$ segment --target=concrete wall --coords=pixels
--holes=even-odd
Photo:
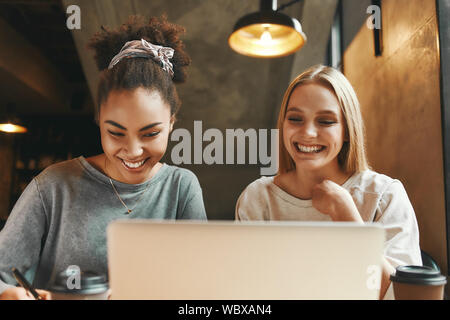
[[[345,51],[359,31],[361,27],[365,22],[368,16],[366,12],[369,5],[371,5],[372,0],[341,0],[342,4],[342,13],[344,18],[342,24],[342,42],[343,50]]]
[[[354,87],[360,99],[367,132],[368,156],[373,169],[402,181],[414,207],[419,225],[421,248],[431,254],[437,261],[443,270],[447,272],[445,216],[441,115],[439,70],[440,66],[435,0],[383,0],[382,5],[382,26],[384,51],[381,57],[375,57],[374,50],[373,31],[363,25],[345,52],[344,57],[344,72]]]

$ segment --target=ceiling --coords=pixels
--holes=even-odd
[[[5,26],[2,40],[6,37],[14,39],[14,46],[9,42],[2,41],[2,48],[11,52],[9,57],[5,57],[0,63],[5,67],[0,69],[0,102],[3,106],[12,103],[18,113],[77,113],[90,112],[92,101],[76,47],[71,32],[66,26],[66,17],[65,8],[60,0],[0,0],[0,20]],[[23,73],[17,74],[18,67],[14,68],[12,66],[25,64],[25,69],[34,71],[38,75],[42,74],[48,76],[32,80],[23,78]],[[37,88],[41,78],[51,83],[55,82],[54,86],[46,89]],[[33,70],[37,64],[50,66],[50,70]]]
[[[329,20],[320,24],[316,22],[330,19],[330,13],[335,11],[336,0],[302,1],[282,10],[287,14],[300,18],[309,40],[301,53],[282,58],[265,61],[239,56],[227,47],[227,37],[234,23],[240,16],[258,10],[259,1],[221,0],[213,1],[177,0],[152,1],[140,0],[0,0],[0,76],[0,109],[12,103],[19,114],[74,114],[92,113],[98,75],[91,53],[84,48],[88,40],[103,24],[112,27],[120,25],[130,14],[155,15],[168,14],[169,20],[184,25],[188,32],[184,40],[193,60],[190,75],[195,80],[188,83],[189,90],[184,90],[186,102],[197,104],[199,99],[190,95],[208,92],[206,96],[211,96],[212,84],[217,82],[217,90],[239,90],[233,78],[246,74],[243,78],[249,88],[249,92],[244,98],[241,93],[232,93],[228,103],[218,103],[224,105],[233,105],[240,99],[245,105],[255,100],[253,91],[258,91],[265,109],[271,109],[260,113],[266,119],[273,116],[273,106],[279,99],[292,74],[313,63],[314,59],[322,60],[326,46],[323,39],[327,40]],[[66,7],[76,3],[81,9],[82,29],[70,31],[66,26]],[[278,0],[278,6],[286,4],[290,0]],[[237,68],[229,75],[229,66]],[[215,32],[204,32],[205,28],[210,28]],[[205,79],[206,75],[217,80]],[[202,65],[210,70],[201,70]],[[211,63],[215,60],[221,64]]]
[[[33,45],[40,49],[64,77],[67,82],[74,83],[83,83],[86,81],[84,76],[73,39],[70,30],[66,28],[60,28],[66,24],[66,16],[65,11],[60,0],[0,0],[0,18],[4,19],[9,25],[22,35]]]

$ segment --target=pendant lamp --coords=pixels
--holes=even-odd
[[[301,48],[305,43],[307,39],[298,20],[282,13],[277,10],[277,0],[260,0],[260,11],[248,14],[238,20],[231,34],[228,39],[229,46],[235,51],[240,54],[252,57],[271,58],[286,56],[295,52]],[[285,7],[300,0],[295,0],[284,6]]]
[[[27,128],[21,125],[21,123],[18,117],[14,114],[13,109],[13,104],[8,104],[6,107],[6,112],[3,113],[0,117],[0,130],[1,132],[10,133],[23,133],[27,132]]]

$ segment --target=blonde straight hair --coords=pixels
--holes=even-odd
[[[283,124],[285,120],[287,107],[291,94],[296,87],[303,84],[312,83],[316,83],[324,85],[333,90],[338,100],[345,119],[345,124],[348,141],[344,142],[341,150],[338,155],[338,162],[343,171],[347,173],[361,172],[370,168],[369,167],[366,156],[364,137],[364,127],[358,99],[352,86],[343,74],[335,68],[321,65],[317,65],[308,69],[295,78],[288,87],[284,95],[278,119],[279,139],[279,164],[278,173],[281,174],[295,169],[295,164],[284,145],[283,128]]]

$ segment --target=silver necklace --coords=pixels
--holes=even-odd
[[[111,179],[107,173],[106,168],[106,161],[107,159],[105,155],[105,166],[104,164],[105,169],[105,173],[108,177],[114,192],[122,204],[127,210],[127,214],[129,214],[133,212],[133,211],[137,206],[139,204],[142,197],[146,192],[149,187],[150,183],[149,182],[147,186],[145,189],[141,194],[138,199],[135,205],[132,209],[128,208],[128,207],[121,198],[113,183]]]

